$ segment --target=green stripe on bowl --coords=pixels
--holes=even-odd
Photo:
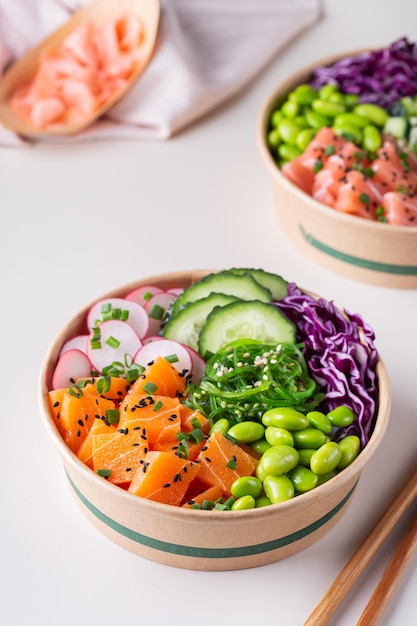
[[[71,485],[77,495],[90,512],[110,528],[130,540],[159,551],[196,558],[233,558],[265,553],[285,546],[300,540],[314,532],[324,525],[340,511],[352,495],[357,483],[337,506],[315,522],[298,531],[277,539],[258,544],[246,546],[227,548],[211,548],[187,546],[163,541],[141,534],[120,524],[95,507],[79,490],[67,474]]]
[[[332,257],[355,266],[374,271],[391,274],[409,276],[417,275],[417,266],[409,265],[401,265],[377,262],[344,253],[322,242],[315,238],[310,234],[300,225],[299,228],[303,237],[311,246]]]

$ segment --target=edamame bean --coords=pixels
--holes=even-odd
[[[377,126],[383,128],[389,116],[388,112],[383,108],[377,105],[369,103],[362,103],[356,105],[353,110],[357,114],[365,118]]]
[[[347,112],[341,113],[334,118],[334,124],[338,126],[352,125],[358,128],[363,128],[369,124],[369,121],[365,118],[351,111]]]
[[[326,443],[328,439],[326,435],[321,431],[315,428],[308,427],[301,430],[293,432],[294,443],[295,448],[313,448],[317,450],[318,448]]]
[[[299,115],[294,118],[294,122],[302,129],[307,129],[310,127],[309,126],[305,117],[303,116],[305,115]]]
[[[327,126],[331,126],[332,122],[332,118],[323,115],[311,110],[306,110],[305,115],[307,121],[310,127],[318,130],[323,127]]]
[[[292,447],[294,446],[294,440],[292,435],[290,431],[286,429],[280,427],[272,426],[268,426],[265,431],[265,438],[268,443],[272,446],[283,444],[288,445]]]
[[[302,129],[291,119],[283,118],[278,124],[277,128],[280,136],[283,141],[288,144],[295,146],[296,144],[296,139],[299,133]]]
[[[312,102],[311,106],[314,112],[318,113],[318,114],[332,118],[341,113],[345,112],[345,107],[343,104],[332,102],[324,100],[317,99]]]
[[[291,119],[298,115],[300,108],[299,103],[296,101],[290,99],[283,103],[283,104],[281,108],[282,114],[283,112],[284,117],[291,118]]]
[[[281,110],[277,110],[273,112],[270,119],[271,125],[276,128],[281,120],[283,119],[283,112],[282,114]]]
[[[256,477],[263,483],[265,479],[268,475],[267,471],[264,468],[261,462],[263,457],[261,457],[256,466],[255,473]]]
[[[286,475],[275,476],[269,475],[264,479],[263,487],[266,495],[273,504],[286,501],[294,497],[294,487],[290,479]]]
[[[337,470],[333,470],[327,474],[322,475],[318,475],[318,481],[316,486],[318,487],[337,475],[338,473],[338,471]]]
[[[296,142],[297,147],[302,151],[306,150],[305,149],[312,140],[316,134],[316,130],[314,129],[306,128],[302,130],[301,130],[297,137]]]
[[[257,468],[261,465],[262,472],[268,475],[273,475],[277,476],[285,473],[291,470],[298,464],[299,458],[298,451],[292,447],[284,444],[282,445],[271,446],[264,454],[258,462]]]
[[[233,425],[226,433],[231,436],[239,443],[250,443],[255,441],[264,437],[265,429],[263,425],[258,422],[250,421],[245,421]]]
[[[362,147],[366,150],[370,152],[375,152],[379,149],[382,144],[382,139],[381,134],[376,125],[369,124],[363,128],[363,138]]]
[[[344,109],[346,109],[346,104],[344,95],[340,92],[335,92],[331,94],[327,98],[329,102],[334,103],[342,104],[344,105]],[[325,101],[325,98],[321,98],[324,99]]]
[[[318,480],[318,475],[313,472],[312,470],[307,468],[302,465],[299,465],[289,472],[288,476],[293,484],[294,488],[297,492],[304,493],[309,491],[316,487]]]
[[[324,85],[320,88],[318,93],[318,97],[323,100],[327,100],[333,94],[338,92],[338,86],[332,83],[327,83],[329,84]]]
[[[352,424],[354,420],[354,414],[351,408],[345,405],[341,405],[326,414],[334,427],[344,427],[348,426]]]
[[[344,99],[346,107],[350,110],[351,109],[357,104],[359,100],[359,96],[356,94],[344,94]]]
[[[357,145],[361,146],[362,142],[362,133],[361,129],[356,126],[352,124],[334,124],[333,127],[334,132],[338,135],[343,137],[349,141],[351,141]]]
[[[323,413],[319,411],[310,411],[306,416],[309,422],[310,426],[314,427],[314,428],[318,429],[327,435],[331,433],[333,428],[329,418]]]
[[[360,440],[358,436],[354,435],[348,435],[339,441],[338,444],[341,451],[342,455],[341,459],[337,467],[337,469],[341,470],[347,467],[358,455],[360,451]]]
[[[310,462],[310,468],[315,474],[324,475],[336,469],[342,458],[342,453],[338,444],[332,441],[324,444],[319,448],[315,452],[312,456]]]
[[[277,150],[278,154],[284,161],[288,161],[292,160],[297,157],[301,154],[301,151],[295,146],[290,145],[285,143],[280,145],[279,145]]]
[[[212,425],[210,429],[209,434],[212,434],[213,432],[217,432],[224,435],[226,434],[230,427],[230,425],[229,421],[225,418],[221,418]]]
[[[232,504],[231,509],[232,510],[236,511],[237,510],[247,510],[255,508],[255,498],[250,495],[246,495],[239,498]]]
[[[300,448],[299,450],[298,448],[299,458],[299,464],[304,466],[308,468],[310,468],[310,460],[312,455],[315,451],[317,449],[313,448]]]
[[[300,105],[310,105],[313,100],[317,98],[318,92],[314,88],[307,84],[301,84],[294,89],[289,95],[289,99],[297,101]]]
[[[273,148],[277,148],[278,146],[281,142],[281,138],[277,129],[273,129],[268,133],[267,138],[268,143],[269,147]]]
[[[268,497],[266,495],[262,495],[255,499],[255,508],[260,508],[266,506],[268,506],[272,504]]]
[[[271,447],[271,446],[264,437],[260,439],[249,444],[252,450],[261,456],[263,455],[265,451]]]
[[[255,476],[242,476],[237,479],[232,483],[231,488],[231,494],[236,498],[240,498],[249,495],[255,498],[259,497],[262,491],[262,482]]]
[[[262,421],[265,426],[274,426],[284,428],[290,431],[300,430],[308,427],[309,422],[306,416],[300,412],[290,407],[277,407],[267,410],[262,417]]]

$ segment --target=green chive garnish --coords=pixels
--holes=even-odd
[[[151,309],[149,313],[149,317],[158,320],[162,320],[163,316],[165,312],[165,309],[159,305],[155,304],[154,304]]]
[[[103,303],[101,307],[101,311],[103,314],[108,313],[110,312],[112,307],[111,308],[111,303]]]
[[[158,386],[154,383],[150,382],[146,382],[143,386],[143,388],[146,392],[150,394],[154,394],[158,388]]]
[[[98,381],[97,382],[97,391],[99,394],[103,394],[109,391],[110,390],[111,382],[110,376],[103,376],[105,377],[100,377]]]
[[[109,336],[105,343],[107,343],[111,348],[115,349],[119,347],[120,346],[120,342],[115,338],[113,336]]]
[[[332,145],[328,145],[325,149],[325,154],[329,156],[333,155],[335,152],[335,146],[331,144]]]
[[[101,349],[102,345],[100,340],[97,340],[92,338],[90,341],[90,346],[92,350],[99,349]]]
[[[361,202],[364,204],[369,204],[370,200],[370,196],[369,195],[365,193],[361,193],[359,197],[360,202]]]
[[[68,388],[68,393],[72,396],[78,398],[82,397],[83,396],[83,392],[82,391],[77,385],[73,385]]]
[[[179,361],[177,354],[172,354],[164,357],[165,359],[166,360],[171,363],[174,363]]]
[[[315,174],[319,172],[323,167],[323,162],[320,158],[318,159],[317,159],[313,167],[313,171]]]
[[[110,409],[106,410],[106,419],[109,424],[118,424],[120,419],[120,415],[118,409]]]
[[[162,408],[163,404],[162,401],[158,400],[155,404],[153,408],[153,411],[157,412],[158,411]]]
[[[147,292],[143,294],[143,299],[146,301],[150,300],[150,298],[151,298],[153,294],[149,291],[147,291]]]
[[[111,476],[111,470],[109,469],[98,469],[97,472],[97,474],[103,477],[107,478]]]
[[[227,464],[226,464],[229,469],[235,470],[237,466],[237,462],[236,462],[235,458],[233,458],[229,460]]]

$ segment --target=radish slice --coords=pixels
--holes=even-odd
[[[200,354],[193,349],[187,345],[187,350],[189,351],[192,361],[192,382],[197,385],[202,378],[205,372],[206,366],[206,362]]]
[[[164,338],[160,335],[149,335],[142,339],[142,342],[144,345],[151,342],[161,340]]]
[[[87,347],[88,339],[89,335],[85,334],[86,335],[79,335],[72,338],[66,341],[62,347],[60,351],[59,356],[60,357],[66,352],[72,349],[77,349],[85,353],[87,352]]]
[[[148,333],[149,323],[149,318],[144,308],[137,303],[121,298],[109,298],[100,301],[91,307],[87,317],[87,324],[89,329],[92,330],[98,321],[102,323],[104,317],[104,321],[116,320],[120,321],[118,317],[108,319],[107,315],[116,315],[118,311],[123,314],[127,314],[127,319],[121,319],[125,322],[130,325],[139,337],[143,337]],[[108,314],[103,312],[103,307],[111,307],[111,310]]]
[[[192,367],[192,361],[191,356],[187,348],[181,344],[173,340],[166,339],[162,339],[157,341],[152,341],[143,345],[135,355],[133,362],[146,367],[159,356],[165,357],[171,357],[175,355],[177,360],[173,361],[169,359],[174,367],[180,372],[191,373]]]
[[[78,378],[89,378],[92,374],[92,365],[85,352],[77,349],[69,349],[60,357],[55,369],[52,380],[52,389],[60,389],[67,388],[75,383]]]
[[[90,333],[87,349],[87,354],[93,367],[97,372],[101,373],[105,367],[109,366],[115,362],[123,364],[125,366],[130,366],[130,362],[141,347],[142,343],[140,338],[134,330],[128,323],[118,320],[110,320],[101,323],[98,328],[101,336],[97,338],[96,329]],[[99,347],[93,348],[97,343]]]
[[[164,290],[158,287],[154,286],[145,285],[134,290],[128,293],[125,297],[125,299],[135,302],[144,307],[151,297],[159,293],[163,293]]]
[[[184,291],[183,288],[172,288],[167,290],[167,293],[169,293],[177,297]]]
[[[175,300],[176,296],[167,292],[162,292],[164,293],[157,294],[151,297],[144,307],[149,317],[149,322],[148,335],[157,335],[161,327],[161,323],[172,303]]]

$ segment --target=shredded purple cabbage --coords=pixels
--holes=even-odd
[[[326,84],[336,84],[342,92],[359,95],[359,102],[376,103],[388,110],[403,97],[417,95],[417,42],[413,43],[406,38],[400,38],[389,46],[380,50],[367,52],[345,58],[328,67],[322,66],[316,69],[310,84],[317,89]]]
[[[333,303],[304,294],[294,283],[290,283],[285,297],[276,304],[297,327],[297,340],[305,345],[303,351],[310,375],[325,393],[320,409],[327,412],[342,404],[350,407],[354,412],[356,419],[354,423],[338,433],[337,438],[351,434],[359,435],[362,447],[368,442],[373,429],[376,412],[378,394],[376,368],[378,360],[378,354],[374,344],[374,332],[358,314],[351,315],[345,309],[342,314]]]

